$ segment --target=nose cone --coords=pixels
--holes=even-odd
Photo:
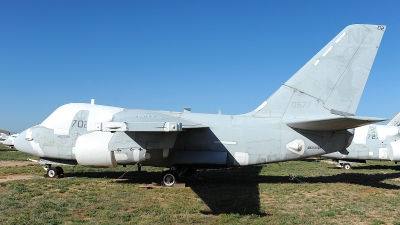
[[[28,139],[26,138],[28,129],[19,134],[14,141],[14,146],[17,150],[25,153],[34,155],[38,155],[38,151],[35,150],[34,147],[36,143],[33,143],[33,140],[29,138]],[[28,141],[29,140],[31,141]]]

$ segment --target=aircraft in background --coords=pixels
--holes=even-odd
[[[13,134],[9,136],[3,141],[3,144],[9,148],[14,148],[14,142],[16,138],[19,134]]]
[[[352,164],[362,164],[366,163],[366,160],[388,160],[393,161],[397,164],[400,159],[400,112],[389,121],[387,125],[368,125],[356,128],[354,138],[351,145],[346,149],[341,151],[323,155],[322,156],[333,160],[337,162],[339,167],[350,169]]]
[[[138,165],[170,168],[162,175],[162,183],[166,186],[173,186],[181,176],[192,175],[200,168],[218,168],[235,167],[295,160],[342,150],[349,146],[354,135],[354,128],[385,120],[380,118],[371,118],[354,116],[386,27],[381,25],[356,24],[348,26],[335,37],[274,93],[256,109],[248,113],[240,115],[229,115],[192,113],[187,110],[180,112],[158,111],[138,109],[128,109],[101,105],[78,103],[67,104],[60,107],[41,123],[22,132],[15,140],[17,150],[40,157],[36,162],[43,164],[49,178],[65,174],[61,167],[51,165],[81,165],[91,167],[115,167],[119,165]]]
[[[3,143],[8,137],[8,135],[4,133],[0,133],[0,143]]]

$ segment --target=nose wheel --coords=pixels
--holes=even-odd
[[[51,167],[51,165],[47,164],[44,168],[46,171],[45,177],[50,178],[63,178],[64,176],[64,172],[62,168],[63,167],[56,166],[58,167]]]

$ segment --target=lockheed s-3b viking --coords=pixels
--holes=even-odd
[[[43,164],[49,178],[64,173],[62,167],[52,165],[81,165],[91,167],[115,167],[119,165],[134,165],[139,163],[144,166],[166,167],[170,169],[162,174],[162,183],[166,186],[173,186],[181,176],[193,173],[200,168],[224,168],[295,160],[339,151],[349,146],[352,140],[355,127],[382,121],[383,119],[354,116],[382,38],[387,26],[358,24],[346,27],[289,79],[271,96],[253,111],[240,115],[202,114],[185,111],[181,112],[157,111],[138,109],[129,109],[92,104],[74,103],[64,105],[55,110],[51,115],[40,124],[23,131],[15,140],[17,150],[40,157],[37,162]]]

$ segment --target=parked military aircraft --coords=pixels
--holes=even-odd
[[[16,138],[19,135],[17,134],[13,134],[9,136],[3,141],[3,144],[9,148],[14,148],[14,142]]]
[[[0,133],[0,143],[3,143],[8,137],[8,135],[4,133]]]
[[[355,127],[378,122],[385,119],[354,116],[382,38],[387,26],[358,24],[348,26],[336,36],[287,81],[270,97],[254,110],[243,115],[229,115],[192,113],[187,110],[180,112],[157,111],[138,109],[127,109],[93,104],[73,103],[61,106],[40,124],[30,128],[21,133],[15,141],[16,148],[23,152],[38,156],[37,162],[45,165],[48,177],[55,177],[63,172],[61,167],[52,168],[52,164],[71,165],[80,165],[92,167],[115,167],[119,165],[133,165],[137,164],[171,168],[163,173],[162,182],[165,186],[173,186],[179,177],[192,174],[199,168],[213,168],[232,167],[288,161],[339,151],[348,147],[353,137]]]
[[[397,164],[400,159],[400,142],[397,141],[400,140],[400,112],[393,119],[389,121],[387,125],[368,125],[355,128],[355,133],[354,138],[350,146],[345,150],[323,155],[321,156],[332,159],[337,162],[339,166],[346,169],[350,169],[352,164],[366,163],[366,160],[388,160],[393,161]]]

